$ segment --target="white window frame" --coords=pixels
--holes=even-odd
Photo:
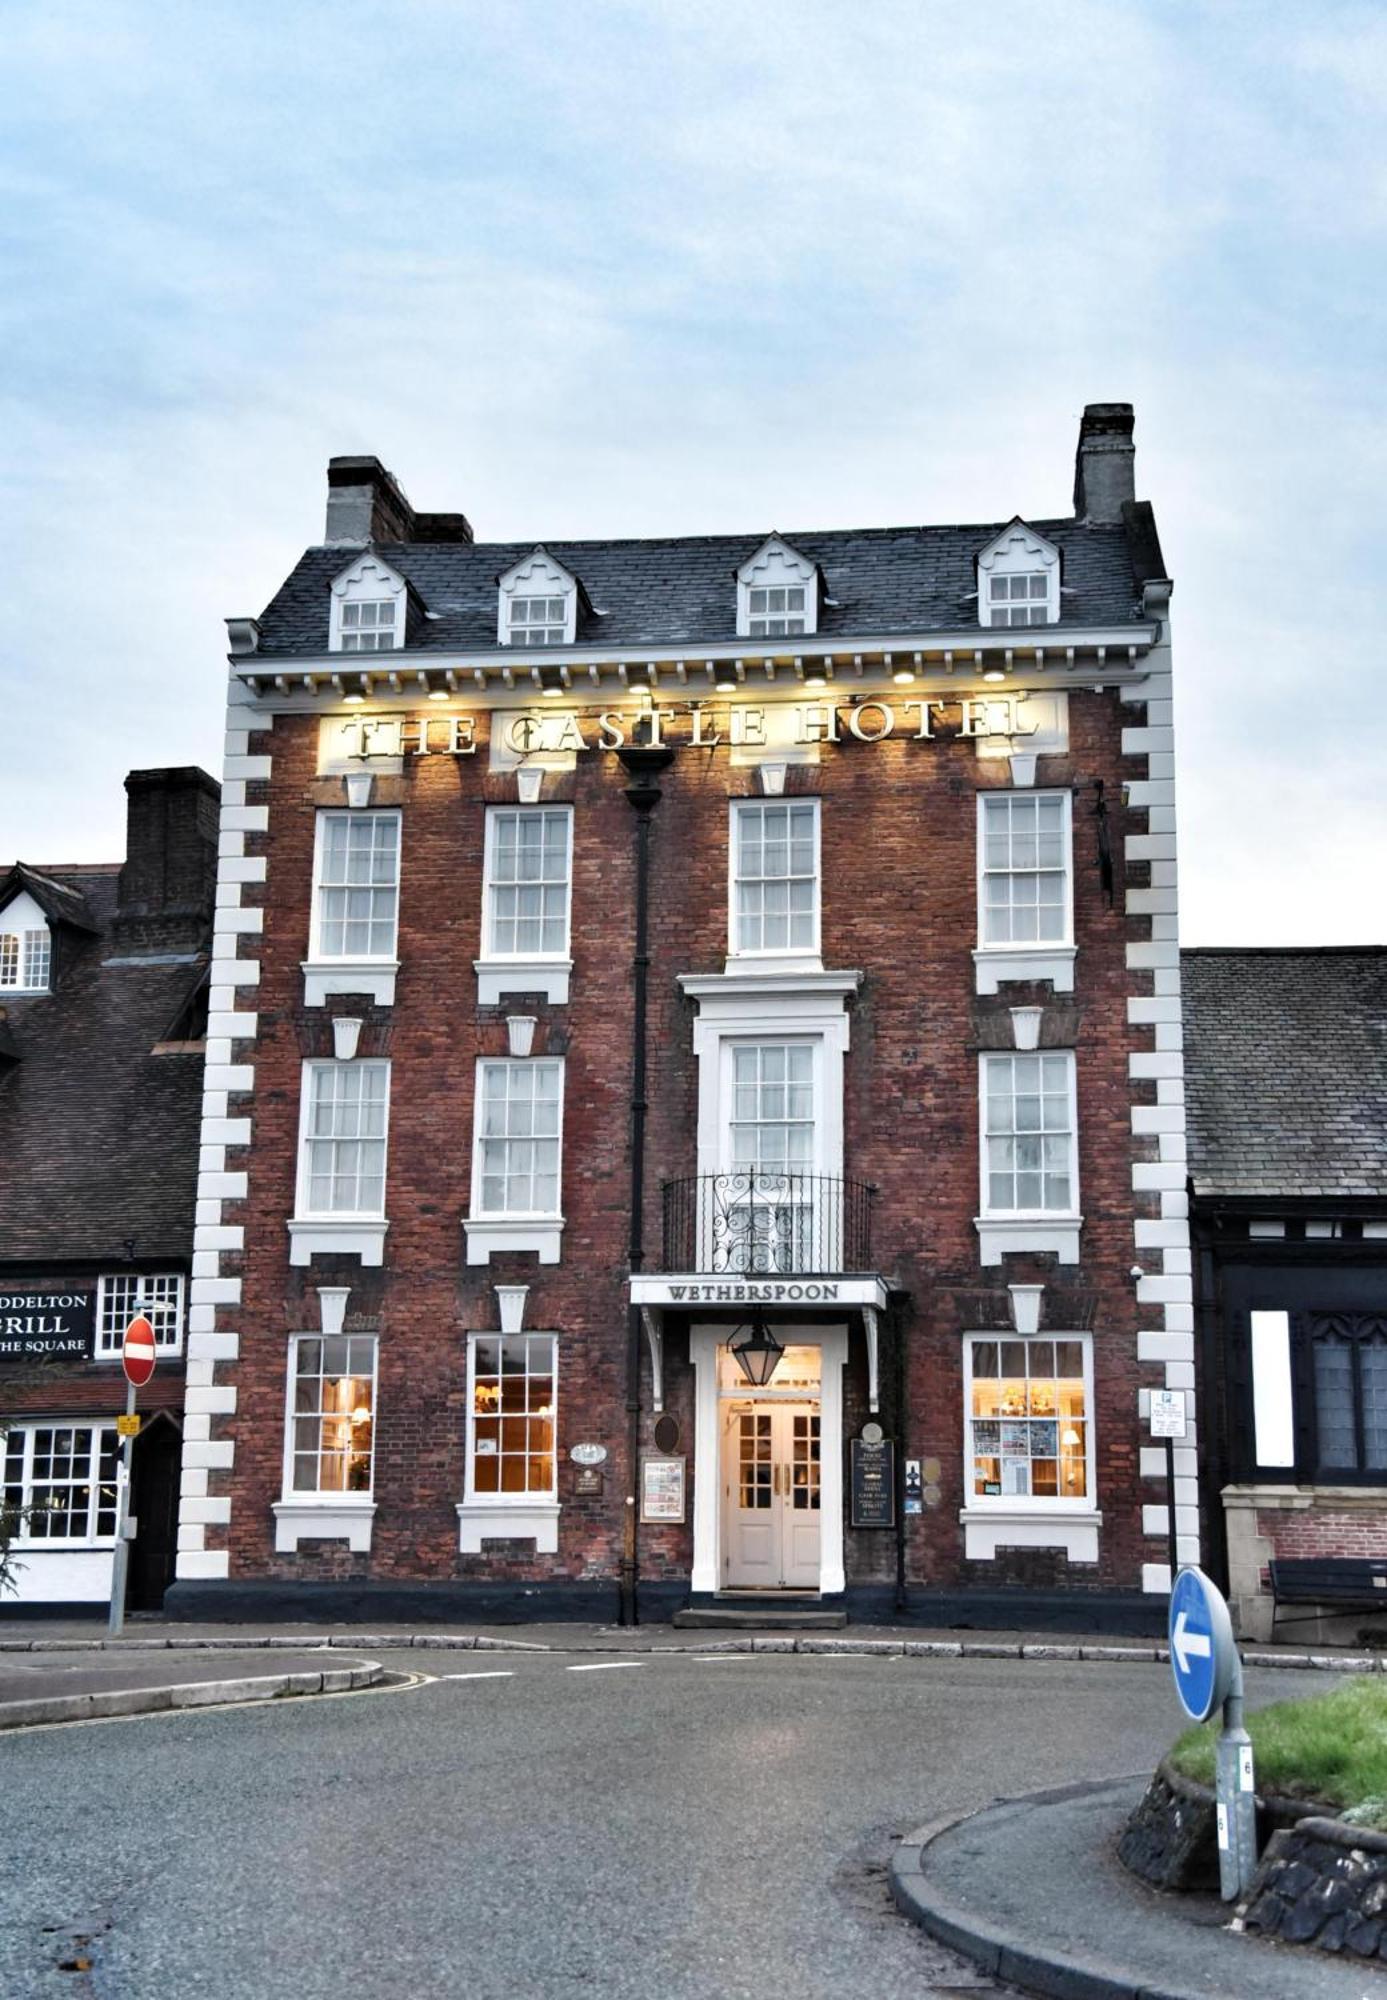
[[[399,809],[332,807],[320,809],[316,815],[310,918],[309,956],[301,964],[305,979],[305,1005],[322,1006],[331,995],[346,993],[368,994],[378,1005],[393,1006],[398,969],[398,938],[403,872],[403,816]],[[326,822],[333,817],[351,821],[395,819],[396,827],[396,858],[394,930],[389,953],[369,955],[329,954],[322,948],[322,904]]]
[[[802,1166],[783,1169],[766,1168],[767,1173],[822,1174],[824,1119],[824,1038],[820,1035],[775,1033],[768,1031],[762,1034],[729,1036],[721,1041],[720,1172],[763,1171],[736,1166],[733,1140],[736,1060],[738,1051],[749,1049],[786,1048],[807,1048],[811,1055],[811,1086],[813,1097],[810,1156]]]
[[[487,807],[485,822],[482,900],[482,956],[473,963],[478,979],[478,1000],[481,1005],[498,1005],[507,993],[541,993],[554,1005],[568,1002],[571,969],[572,901],[575,854],[575,825],[572,805],[514,805],[507,803]],[[567,819],[567,875],[564,908],[564,942],[558,951],[535,953],[507,953],[495,949],[493,919],[493,891],[498,887],[494,875],[498,825],[502,814],[521,815],[526,813],[563,814]]]
[[[295,1553],[302,1540],[345,1540],[351,1552],[369,1552],[376,1505],[374,1495],[375,1452],[379,1420],[379,1340],[377,1334],[343,1333],[333,1335],[322,1331],[290,1334],[287,1351],[281,1500],[273,1504],[276,1553]],[[321,1425],[322,1413],[300,1413],[295,1409],[300,1343],[310,1339],[322,1342],[339,1339],[370,1346],[371,1361],[371,1482],[365,1491],[294,1488],[295,1424],[300,1414],[316,1414]]]
[[[52,929],[38,903],[27,892],[14,896],[0,915],[0,999],[48,993],[51,989],[52,965]]]
[[[979,791],[977,805],[977,950],[986,955],[1027,953],[1038,957],[1073,945],[1073,874],[1072,793],[1065,789],[1041,790],[999,788]],[[1062,934],[1056,939],[1014,940],[990,940],[985,937],[988,879],[996,873],[1009,881],[1015,876],[1057,873],[1062,876]],[[1005,804],[1009,817],[1017,802],[1034,803],[1058,799],[1061,804],[1063,859],[1060,870],[1007,868],[993,871],[987,865],[987,827],[989,814]]]
[[[359,554],[334,578],[330,590],[329,651],[335,653],[348,652],[342,614],[345,604],[392,602],[395,608],[394,624],[395,646],[366,652],[352,647],[351,654],[367,665],[382,652],[388,655],[407,646],[408,593],[404,578],[373,553]]]
[[[778,536],[771,536],[737,571],[737,634],[786,649],[794,639],[817,633],[818,601],[818,567]],[[799,630],[788,633],[753,633],[753,624],[767,621],[766,612],[752,612],[752,590],[803,587],[804,607]]]
[[[385,1215],[385,1191],[388,1185],[391,1065],[385,1058],[362,1059],[365,1065],[385,1072],[384,1129],[381,1138],[383,1167],[381,1208],[377,1211],[314,1211],[309,1202],[311,1183],[308,1146],[316,1074],[331,1070],[363,1067],[363,1063],[348,1064],[310,1057],[302,1064],[296,1181],[296,1212],[287,1225],[291,1241],[291,1265],[307,1265],[316,1252],[342,1251],[359,1255],[364,1266],[382,1264],[384,1239],[388,1226]]]
[[[1065,1329],[1028,1336],[995,1330],[966,1331],[963,1338],[962,1469],[965,1502],[958,1516],[965,1529],[965,1557],[970,1560],[994,1560],[999,1547],[1062,1547],[1072,1562],[1097,1563],[1099,1555],[1099,1531],[1103,1518],[1098,1506],[1093,1335]],[[976,1495],[973,1491],[973,1358],[976,1341],[1000,1342],[1014,1339],[1077,1342],[1082,1347],[1085,1418],[1086,1495],[1081,1499],[1043,1495]]]
[[[578,589],[576,577],[542,548],[537,548],[498,579],[497,644],[502,647],[512,647],[510,609],[514,599],[564,598],[564,621],[562,638],[545,640],[536,650],[547,650],[558,644],[572,645],[576,639]],[[517,650],[527,651],[534,643],[526,640],[518,645]]]
[[[774,961],[778,965],[794,959],[812,967],[821,962],[822,855],[821,846],[821,801],[816,797],[729,801],[728,934],[728,962]],[[808,945],[744,949],[739,941],[737,893],[742,877],[743,823],[751,814],[802,809],[811,808],[813,848],[812,938]],[[797,877],[771,878],[762,876],[757,881],[804,879]]]
[[[186,1278],[179,1272],[144,1273],[120,1271],[101,1274],[97,1282],[94,1361],[118,1363],[122,1358],[124,1329],[138,1312],[146,1315],[154,1329],[156,1353],[173,1356],[182,1352],[185,1320]],[[134,1297],[117,1307],[115,1298],[133,1285]],[[110,1317],[118,1311],[121,1316],[118,1321]]]
[[[1061,614],[1060,554],[1058,548],[1018,519],[1013,521],[979,554],[977,565],[979,625],[993,629],[991,585],[992,577],[1042,574],[1046,580],[1046,594],[1043,600],[1044,619],[1033,623],[1029,618],[1022,626],[998,619],[995,629],[1034,631],[1059,621]],[[1026,598],[1028,606],[1042,604],[1042,600]]]
[[[1077,1107],[1077,1061],[1075,1051],[1047,1049],[1028,1051],[1016,1050],[983,1051],[978,1058],[978,1123],[979,1213],[975,1218],[983,1265],[997,1264],[1006,1252],[1056,1252],[1061,1263],[1077,1263],[1081,1228],[1079,1138]],[[1064,1059],[1067,1071],[1068,1133],[1070,1144],[1070,1200],[1067,1209],[997,1209],[991,1205],[986,1105],[989,1066],[995,1062],[1039,1059]]]
[[[489,1263],[492,1254],[516,1250],[537,1252],[540,1263],[558,1263],[564,1222],[562,1210],[564,1122],[567,1060],[561,1056],[513,1057],[497,1055],[477,1058],[474,1083],[472,1162],[469,1213],[463,1223],[469,1265]],[[503,1068],[514,1070],[541,1064],[557,1070],[558,1131],[554,1141],[557,1147],[559,1204],[555,1212],[512,1212],[487,1210],[483,1205],[483,1141],[484,1076],[488,1069]]]
[[[558,1334],[539,1330],[508,1332],[475,1331],[467,1335],[466,1378],[466,1408],[464,1428],[464,1497],[457,1505],[460,1553],[482,1555],[485,1540],[533,1539],[536,1554],[557,1554],[561,1504],[558,1497],[560,1398],[560,1344]],[[476,1347],[481,1340],[503,1343],[507,1340],[547,1339],[551,1344],[551,1379],[553,1386],[553,1485],[548,1493],[478,1493],[475,1484],[475,1415]]]
[[[1011,790],[987,788],[979,790],[975,817],[977,940],[972,952],[975,971],[975,988],[979,995],[996,994],[1003,983],[1049,981],[1055,993],[1073,992],[1076,951],[1074,936],[1074,882],[1073,799],[1070,790],[1055,787],[1039,791],[1018,787]],[[990,943],[983,939],[986,885],[989,872],[986,863],[986,817],[989,801],[1000,798],[1047,798],[1058,796],[1064,800],[1064,891],[1065,935],[1061,940]]]
[[[72,1418],[39,1416],[10,1422],[0,1442],[0,1495],[8,1488],[9,1449],[16,1437],[24,1440],[19,1482],[22,1507],[33,1507],[35,1437],[39,1431],[85,1431],[92,1434],[86,1453],[88,1499],[86,1532],[82,1535],[50,1537],[33,1535],[31,1522],[23,1519],[16,1528],[13,1545],[28,1552],[61,1554],[94,1549],[113,1549],[116,1539],[114,1519],[110,1531],[102,1534],[92,1525],[99,1520],[99,1477],[103,1435],[109,1437],[113,1461],[119,1448],[114,1424],[89,1415]],[[81,1481],[44,1482],[75,1488]]]

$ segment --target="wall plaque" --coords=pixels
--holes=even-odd
[[[895,1522],[895,1492],[894,1447],[890,1440],[871,1441],[861,1438],[850,1440],[851,1468],[851,1525],[855,1528],[891,1528]]]
[[[0,1292],[0,1361],[26,1359],[91,1360],[94,1336],[96,1285],[42,1287],[38,1285]]]
[[[601,1467],[583,1465],[576,1468],[573,1483],[574,1495],[600,1495],[604,1492],[605,1476]]]
[[[571,1446],[570,1457],[576,1464],[592,1467],[604,1463],[608,1455],[607,1447],[598,1443],[588,1442],[581,1442]]]
[[[686,1461],[683,1456],[649,1456],[641,1457],[641,1521],[646,1522],[683,1523],[685,1519],[685,1477]]]

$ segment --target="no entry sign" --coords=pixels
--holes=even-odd
[[[149,1320],[142,1314],[132,1319],[125,1332],[122,1353],[123,1370],[127,1379],[136,1388],[146,1385],[155,1370],[156,1352],[154,1331]]]

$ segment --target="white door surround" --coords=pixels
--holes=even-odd
[[[723,1588],[725,1513],[723,1506],[721,1452],[725,1416],[719,1380],[718,1355],[735,1329],[731,1324],[694,1324],[689,1329],[689,1350],[695,1378],[693,1493],[693,1561],[690,1587],[694,1593],[713,1594]],[[820,1593],[839,1595],[844,1589],[842,1372],[847,1358],[847,1326],[774,1322],[775,1336],[787,1345],[816,1346],[820,1349]]]

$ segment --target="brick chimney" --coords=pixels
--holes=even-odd
[[[115,929],[121,948],[145,952],[191,952],[206,948],[209,941],[216,880],[220,786],[197,766],[133,771],[126,777],[127,805],[126,857],[120,873]]]
[[[1075,468],[1074,509],[1076,519],[1102,523],[1121,522],[1123,504],[1134,500],[1134,406],[1124,403],[1087,404],[1081,421]]]
[[[416,514],[393,474],[373,455],[333,457],[328,464],[328,495],[324,541],[330,545],[364,545],[368,543],[471,542],[474,534],[466,517],[460,514]]]

